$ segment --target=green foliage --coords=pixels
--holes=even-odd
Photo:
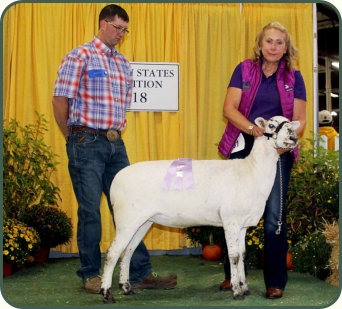
[[[309,139],[301,143],[299,161],[292,170],[290,183],[289,184],[287,204],[287,221],[288,227],[292,233],[294,244],[302,236],[310,234],[323,227],[324,220],[331,223],[339,217],[339,153],[335,151],[327,150],[322,147],[313,147],[317,143],[317,139]],[[306,146],[309,141],[309,147]]]
[[[190,240],[191,240],[192,244],[196,246],[201,245],[210,244],[211,242],[215,244],[223,244],[225,243],[225,239],[224,232],[222,227],[204,226],[200,226],[196,227],[191,227],[184,229],[185,233]],[[212,233],[212,241],[210,238]]]
[[[196,227],[185,228],[185,232],[187,236],[195,246],[202,245],[210,244],[211,242],[215,244],[219,244],[223,247],[224,253],[226,250],[226,245],[224,231],[222,227],[204,226],[200,226]],[[263,227],[263,219],[261,219],[259,223],[256,227],[248,227],[246,235],[246,255],[248,263],[253,266],[258,266],[260,262],[260,253],[263,249],[264,230]],[[212,233],[212,242],[210,239]]]
[[[28,208],[22,215],[20,219],[28,225],[33,227],[38,233],[41,239],[41,246],[47,246],[52,248],[58,245],[67,243],[70,239],[72,235],[72,224],[70,218],[62,211],[55,207],[40,205],[35,205]]]
[[[254,247],[259,250],[262,250],[264,246],[264,219],[261,219],[256,227],[250,227],[247,229],[246,236],[246,245]]]
[[[3,227],[3,256],[4,260],[10,263],[23,264],[27,261],[28,257],[32,255],[36,255],[38,252],[40,241],[39,235],[37,233],[32,227],[29,227],[23,223],[13,219],[4,218]]]
[[[246,234],[246,259],[248,263],[249,264],[253,266],[259,266],[260,262],[260,256],[264,246],[264,219],[261,219],[256,227],[254,226],[248,228]]]
[[[295,271],[304,272],[308,272],[314,276],[320,279],[324,280],[329,276],[330,272],[328,265],[332,250],[331,246],[327,242],[325,236],[320,232],[318,231],[310,235],[305,236],[299,241],[294,245],[292,253],[293,253],[293,263]]]
[[[58,199],[60,199],[59,188],[55,186],[51,180],[51,175],[56,169],[56,155],[52,153],[50,147],[45,144],[43,138],[44,134],[47,130],[47,122],[42,115],[37,114],[37,124],[31,125],[21,126],[16,120],[12,119],[7,127],[4,127],[3,132],[3,199],[4,211],[8,217],[17,218],[30,206],[39,203],[45,205],[57,205]]]
[[[36,123],[32,125],[21,126],[16,120],[12,119],[7,126],[3,130],[3,197],[4,213],[7,217],[17,219],[34,228],[38,233],[41,239],[41,245],[53,247],[68,242],[72,234],[72,225],[70,220],[65,213],[59,210],[55,207],[60,199],[60,190],[51,180],[51,176],[56,170],[57,161],[55,160],[57,155],[52,152],[50,147],[44,143],[44,133],[48,130],[47,126],[47,122],[44,117],[36,112],[37,119]]]

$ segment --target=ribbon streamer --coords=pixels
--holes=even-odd
[[[164,178],[163,185],[162,183],[161,188],[169,190],[173,181],[173,187],[177,190],[183,190],[183,183],[185,189],[193,187],[194,183],[192,171],[192,159],[187,159],[181,158],[183,159],[174,160],[169,167]]]

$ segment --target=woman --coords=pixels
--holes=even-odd
[[[295,131],[299,135],[303,132],[306,121],[306,94],[305,85],[301,73],[292,67],[293,63],[298,53],[286,28],[278,22],[274,22],[265,26],[256,37],[253,59],[248,59],[238,65],[233,74],[227,92],[223,110],[223,114],[229,121],[218,148],[222,154],[230,159],[243,158],[249,154],[253,146],[254,137],[263,136],[263,129],[254,125],[254,120],[260,116],[268,119],[279,114],[291,120],[298,120],[301,126]],[[278,166],[275,182],[265,208],[264,217],[264,231],[265,235],[264,250],[265,255],[264,268],[264,276],[267,298],[281,298],[287,281],[286,256],[287,250],[286,227],[286,207],[285,203],[289,179],[293,161],[298,159],[298,147],[293,152],[288,149],[277,149],[280,156],[280,162]],[[220,290],[231,289],[229,261],[225,265],[225,281],[220,284]]]

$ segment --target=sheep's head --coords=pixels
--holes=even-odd
[[[268,120],[268,121],[261,117],[256,118],[255,122],[258,126],[263,128],[265,130],[264,135],[268,137],[273,144],[274,148],[293,149],[297,146],[298,142],[298,137],[295,131],[300,125],[300,121],[290,121],[286,118],[282,116],[274,116]]]

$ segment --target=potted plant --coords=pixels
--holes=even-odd
[[[225,239],[224,232],[222,227],[204,226],[198,226],[194,227],[190,227],[184,230],[186,235],[191,241],[191,243],[195,246],[201,245],[202,247],[210,243],[210,239],[212,236],[212,242],[216,244],[221,244],[221,245],[225,243]]]
[[[201,245],[202,247],[202,254],[205,259],[212,260],[221,260],[223,253],[223,247],[225,247],[225,239],[224,232],[222,227],[204,226],[197,227],[190,227],[185,229],[185,235],[190,239],[192,244],[196,246]]]
[[[40,204],[29,207],[21,216],[21,220],[28,225],[33,227],[38,233],[40,237],[41,241],[41,246],[47,256],[45,257],[47,258],[50,249],[68,242],[72,236],[73,227],[70,218],[66,214],[66,213],[56,207],[52,206],[46,206]],[[35,261],[39,261],[39,259]]]
[[[299,161],[292,169],[288,190],[287,209],[287,225],[290,232],[293,245],[300,239],[315,232],[315,231],[324,227],[325,222],[331,223],[339,219],[339,152],[335,151],[327,150],[322,147],[316,147],[318,136],[301,142]]]
[[[17,264],[21,265],[27,262],[29,257],[34,256],[37,254],[40,244],[40,239],[38,233],[31,227],[29,227],[25,224],[14,219],[10,219],[5,216],[3,224],[3,255],[4,267],[7,266],[11,267],[12,264]],[[6,271],[4,271],[4,274],[10,274]]]
[[[22,213],[29,207],[36,204],[51,205],[57,205],[60,198],[59,189],[51,180],[51,176],[57,167],[56,154],[52,153],[50,147],[45,144],[44,139],[44,134],[47,130],[47,122],[42,115],[37,114],[37,120],[34,125],[21,126],[14,118],[8,123],[5,119],[3,131],[3,199],[4,211],[7,217],[19,219]]]
[[[17,219],[36,229],[42,240],[41,246],[49,248],[66,242],[70,239],[72,232],[72,228],[71,223],[66,214],[56,208],[60,199],[60,191],[58,187],[54,185],[51,179],[52,174],[56,171],[56,167],[58,163],[56,160],[57,155],[52,152],[50,146],[46,145],[44,141],[44,133],[48,130],[47,126],[47,122],[44,117],[36,112],[37,120],[35,124],[22,126],[14,119],[8,122],[4,120],[3,139],[3,197],[4,213],[7,217]]]
[[[265,220],[261,219],[258,224],[257,226],[251,227],[248,228],[246,234],[246,259],[250,265],[258,267],[263,267],[263,258],[264,236],[264,221]]]
[[[246,234],[246,258],[248,262],[251,266],[254,266],[262,268],[264,265],[264,219],[262,218],[256,227],[248,227]],[[293,269],[292,260],[292,254],[291,250],[292,246],[292,242],[290,238],[287,241],[288,244],[287,261],[286,265],[289,270]]]
[[[301,272],[307,272],[320,279],[324,280],[332,273],[328,266],[330,257],[331,256],[332,246],[327,242],[326,238],[321,231],[315,231],[314,233],[307,235],[303,237],[294,245],[293,250],[293,262],[295,270]]]

